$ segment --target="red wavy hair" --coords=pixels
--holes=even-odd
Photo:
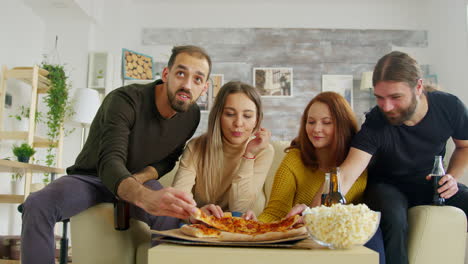
[[[313,103],[320,102],[326,104],[330,110],[332,121],[334,125],[334,134],[331,145],[332,151],[329,152],[334,154],[333,160],[335,160],[335,165],[338,166],[344,161],[349,151],[351,140],[358,130],[357,122],[354,114],[350,106],[344,97],[334,92],[322,92],[315,97],[309,102],[304,111],[301,119],[301,123],[298,135],[291,143],[291,145],[285,151],[294,148],[301,150],[301,157],[304,164],[313,168],[313,169],[317,169],[319,166],[314,147],[309,138],[306,131],[306,124],[308,117],[308,113],[310,108]]]

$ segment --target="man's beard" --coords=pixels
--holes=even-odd
[[[185,90],[187,89],[182,88],[173,93],[169,88],[169,84],[166,85],[168,85],[167,92],[168,99],[172,108],[177,112],[186,112],[195,101],[193,100],[193,96],[190,90]],[[179,92],[183,92],[189,95],[190,99],[186,101],[177,100],[176,95]]]
[[[382,112],[385,116],[390,124],[393,125],[397,126],[402,124],[413,116],[416,111],[416,109],[418,102],[417,102],[415,93],[413,91],[410,105],[405,109],[397,110],[397,112],[400,115],[392,117],[387,115],[388,111],[387,113],[382,111]]]

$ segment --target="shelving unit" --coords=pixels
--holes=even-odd
[[[65,173],[65,170],[60,168],[53,168],[51,167],[14,161],[8,160],[0,160],[0,172],[9,172],[13,173],[18,172],[22,172],[26,175],[25,182],[25,192],[24,190],[25,195],[10,195],[0,194],[0,203],[21,203],[27,196],[30,192],[30,188],[31,182],[32,177],[27,177],[28,174],[31,175],[34,173],[50,173],[61,174]]]
[[[20,260],[14,260],[0,259],[0,264],[19,264],[21,263]],[[57,264],[60,262],[56,261],[54,262]]]
[[[60,168],[62,160],[61,159],[63,143],[63,130],[62,128],[58,142],[51,142],[46,138],[35,135],[36,130],[35,117],[38,101],[38,94],[47,93],[50,86],[50,82],[47,76],[49,72],[36,65],[32,67],[18,67],[10,69],[3,65],[2,74],[0,81],[0,140],[21,140],[26,142],[35,148],[47,148],[50,144],[57,149],[56,155],[57,159],[57,168],[8,160],[0,160],[0,172],[22,172],[25,176],[24,195],[5,195],[0,194],[0,203],[21,203],[29,195],[32,178],[32,173],[41,173],[62,174],[66,171]],[[29,126],[27,131],[5,131],[3,127],[4,109],[7,81],[9,79],[17,79],[31,86],[31,99],[29,115]]]
[[[20,264],[20,261],[18,260],[14,260],[0,259],[0,264]]]

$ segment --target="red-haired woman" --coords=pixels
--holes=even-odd
[[[320,205],[320,198],[325,177],[325,173],[338,166],[344,161],[348,153],[353,136],[357,133],[358,127],[354,114],[346,100],[339,94],[332,92],[324,92],[319,94],[309,102],[302,116],[299,135],[291,142],[291,146],[286,149],[286,154],[276,173],[270,198],[267,206],[257,219],[263,222],[269,222],[279,220],[284,217],[297,205],[292,212],[298,212],[300,207]],[[367,183],[367,171],[364,171],[344,197],[350,203],[360,203]],[[379,252],[380,256],[380,263],[385,263],[381,233],[380,230],[366,246]],[[244,217],[249,218],[254,216],[249,212]]]

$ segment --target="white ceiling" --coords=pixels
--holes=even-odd
[[[87,1],[73,0],[22,0],[27,6],[31,7],[34,13],[46,20],[51,19],[56,19],[60,20],[65,19],[90,19],[89,15],[83,8],[83,2]]]

